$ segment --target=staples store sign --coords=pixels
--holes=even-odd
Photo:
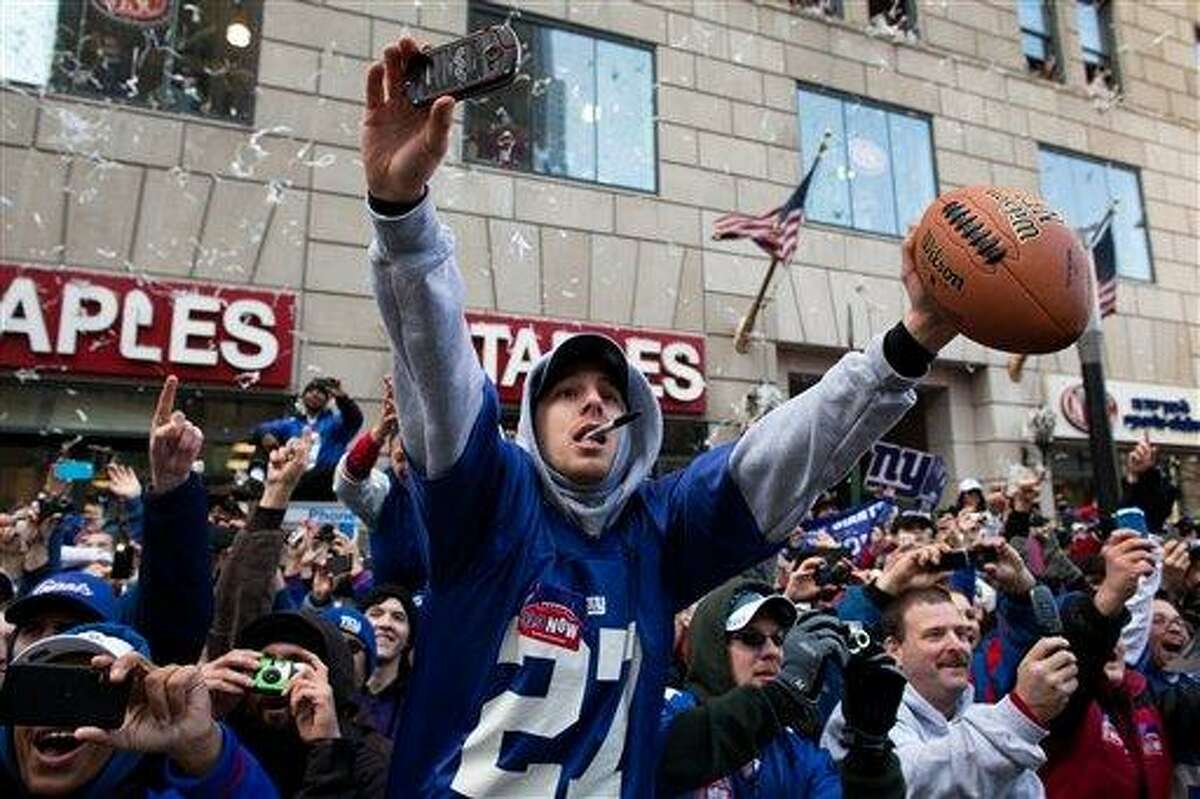
[[[472,337],[484,369],[497,386],[502,401],[515,404],[520,402],[524,379],[536,361],[566,338],[583,331],[603,333],[621,345],[630,361],[647,379],[664,412],[684,414],[703,414],[705,410],[704,340],[701,336],[599,325],[468,312],[466,316]]]
[[[127,276],[67,269],[55,270],[0,264],[0,368],[57,369],[69,374],[157,378],[172,372],[185,382],[228,383],[280,388],[290,385],[295,309],[294,295],[222,285],[149,281]]]

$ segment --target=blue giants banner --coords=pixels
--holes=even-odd
[[[881,499],[864,504],[843,513],[805,521],[801,525],[807,539],[820,533],[826,533],[851,551],[852,557],[856,558],[869,539],[870,533],[874,526],[887,524],[895,509],[894,503]]]
[[[943,458],[930,453],[878,441],[873,447],[872,456],[865,480],[867,487],[891,488],[897,495],[917,500],[922,510],[930,511],[937,505],[948,480],[948,473]]]

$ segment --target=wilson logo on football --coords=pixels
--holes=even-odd
[[[518,631],[520,635],[525,636],[574,651],[578,649],[581,632],[581,624],[576,614],[570,608],[558,603],[542,601],[527,605],[522,609],[518,621]]]

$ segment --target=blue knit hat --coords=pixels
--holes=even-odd
[[[321,615],[341,631],[353,635],[362,645],[366,654],[366,673],[369,678],[376,666],[376,640],[373,626],[363,614],[349,606],[337,606],[326,609]]]

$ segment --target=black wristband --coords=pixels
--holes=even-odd
[[[394,218],[403,216],[415,209],[425,198],[428,191],[426,187],[417,201],[411,203],[387,201],[368,194],[368,207],[376,214],[382,217]]]
[[[935,358],[934,354],[929,352],[911,335],[902,322],[899,322],[885,334],[883,345],[884,357],[897,373],[907,378],[918,378],[924,375]]]

